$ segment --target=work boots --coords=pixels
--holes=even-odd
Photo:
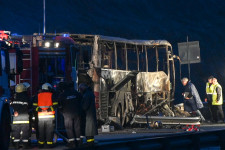
[[[67,143],[67,147],[72,148],[76,148],[76,143],[75,145],[74,141],[69,142]]]

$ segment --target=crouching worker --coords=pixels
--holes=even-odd
[[[74,84],[72,81],[68,83],[61,83],[60,85],[64,87],[63,89],[64,89],[62,93],[59,96],[59,100],[58,98],[59,103],[59,107],[64,117],[64,122],[68,140],[68,147],[73,148],[81,146],[80,133],[80,119],[81,107],[80,109],[81,96],[74,88]]]
[[[28,148],[30,143],[30,137],[31,133],[29,121],[29,108],[27,107],[31,106],[29,104],[30,100],[27,93],[25,86],[21,83],[15,87],[15,92],[16,92],[14,101],[11,104],[12,107],[14,111],[14,114],[12,128],[12,133],[11,133],[13,145],[17,148],[21,147],[20,146],[20,143],[22,143],[23,148]]]
[[[79,89],[82,95],[81,107],[82,111],[82,124],[81,128],[84,128],[84,133],[86,137],[88,146],[90,146],[90,147],[94,146],[94,136],[98,134],[97,126],[96,109],[95,102],[95,98],[94,94],[90,88],[85,84],[80,84]]]
[[[201,100],[197,90],[195,86],[187,79],[189,78],[183,78],[181,81],[184,87],[184,91],[183,95],[184,99],[184,111],[186,111],[192,114],[194,114],[198,115],[201,119],[201,121],[205,121],[205,119],[199,110],[199,109],[203,108],[203,104]]]
[[[39,135],[38,144],[40,148],[43,148],[45,143],[48,148],[54,147],[53,146],[53,140],[55,124],[55,107],[58,103],[57,102],[53,102],[54,98],[53,97],[52,88],[51,84],[47,83],[46,83],[42,85],[42,90],[38,95],[36,99],[37,103],[33,103],[34,106],[36,106],[36,111],[38,111],[38,129]]]

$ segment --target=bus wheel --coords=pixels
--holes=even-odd
[[[11,128],[10,121],[11,123],[10,119],[11,120],[10,118],[11,116],[8,109],[6,108],[8,107],[3,107],[2,112],[0,130],[1,130],[0,133],[0,139],[1,143],[0,145],[0,149],[8,149],[10,141],[10,134]]]
[[[123,126],[122,125],[123,118],[122,115],[122,109],[120,104],[117,108],[117,112],[116,115],[119,119],[119,125]]]

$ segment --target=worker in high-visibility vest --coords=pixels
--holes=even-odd
[[[29,104],[30,100],[26,91],[26,90],[25,86],[21,83],[17,85],[16,84],[15,91],[16,93],[14,101],[12,101],[11,105],[13,109],[14,113],[13,119],[12,130],[12,134],[11,134],[13,145],[17,148],[21,147],[20,146],[21,141],[22,143],[23,148],[27,148],[29,146],[31,131],[30,132],[29,117]]]
[[[207,102],[208,103],[209,111],[211,117],[210,122],[214,122],[214,120],[212,112],[212,96],[214,88],[213,82],[213,78],[215,77],[211,76],[208,78],[208,82],[206,84],[206,95],[205,102]]]
[[[219,84],[216,78],[213,78],[213,84],[214,88],[212,97],[213,113],[214,118],[217,123],[223,123],[224,121],[224,115],[222,106],[223,102],[222,89],[221,85]]]
[[[37,99],[37,103],[33,103],[34,106],[36,106],[36,111],[38,111],[38,128],[39,136],[38,143],[40,148],[43,148],[45,143],[48,148],[54,147],[53,146],[53,140],[55,124],[54,125],[55,117],[55,106],[59,103],[54,101],[52,89],[52,88],[51,84],[47,83],[46,83],[42,85],[42,91],[38,94]]]

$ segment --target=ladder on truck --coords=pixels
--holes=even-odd
[[[22,51],[23,55],[23,70],[21,74],[19,76],[19,83],[28,82],[30,84],[29,93],[31,96],[32,94],[32,52],[31,47],[26,47],[28,48],[21,48],[20,50]]]

